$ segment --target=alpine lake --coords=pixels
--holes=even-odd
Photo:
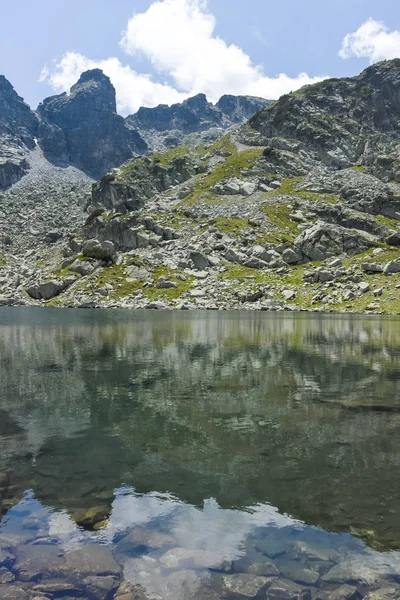
[[[67,598],[137,600],[203,600],[261,598],[268,600],[390,600],[400,597],[400,317],[252,312],[83,310],[3,307],[0,316],[0,600]]]

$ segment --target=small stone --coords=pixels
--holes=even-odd
[[[158,289],[162,289],[177,288],[178,284],[162,276],[160,276],[157,282],[157,287]]]
[[[361,293],[363,294],[369,291],[370,290],[370,286],[367,282],[363,281],[358,284],[358,287]]]
[[[311,600],[311,593],[309,589],[305,589],[294,583],[290,581],[282,580],[278,580],[273,582],[267,591],[266,596],[267,600]]]
[[[292,581],[309,585],[315,584],[319,578],[319,572],[313,569],[307,568],[301,563],[296,561],[283,562],[281,566],[281,571],[283,575]]]
[[[361,600],[361,595],[355,586],[344,584],[332,592],[327,595],[327,600]],[[371,598],[370,600],[375,600]]]
[[[4,584],[9,583],[15,581],[15,575],[10,571],[4,567],[3,567],[1,568],[0,569],[0,584]]]
[[[382,296],[383,294],[383,289],[381,286],[380,288],[374,289],[373,292],[374,296],[377,297]]]
[[[276,565],[271,562],[265,562],[261,563],[253,563],[248,569],[248,573],[255,575],[263,576],[267,577],[271,577],[279,575],[279,570]]]
[[[226,575],[222,576],[222,580],[228,592],[247,597],[253,597],[257,596],[261,589],[270,583],[270,578],[249,574],[234,574],[232,575]]]
[[[282,291],[282,295],[285,301],[288,301],[293,300],[296,298],[296,294],[294,290],[293,290],[286,289]]]
[[[266,538],[261,540],[256,543],[256,549],[260,552],[271,558],[275,558],[287,553],[288,549],[288,545],[283,541],[276,539],[270,538]]]
[[[83,584],[86,590],[94,597],[99,600],[105,600],[110,597],[111,591],[117,587],[118,581],[115,577],[109,576],[89,576],[83,580]]]

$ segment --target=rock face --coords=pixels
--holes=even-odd
[[[281,97],[277,102],[256,114],[250,120],[250,124],[254,131],[271,140],[277,137],[295,140],[300,143],[299,149],[313,153],[313,158],[330,167],[341,169],[357,163],[370,166],[374,175],[383,176],[386,181],[400,181],[400,168],[398,164],[398,154],[395,141],[400,132],[400,58],[375,64],[368,68],[357,77],[345,79],[332,79],[310,86],[306,86],[297,92]],[[282,155],[274,142],[268,145],[268,158],[273,162],[280,161]]]
[[[122,163],[135,154],[143,154],[147,149],[147,145],[138,133],[126,123],[124,119],[116,113],[116,100],[115,89],[108,78],[99,68],[83,73],[77,83],[71,88],[70,92],[48,98],[39,105],[38,113],[42,121],[39,131],[39,141],[47,157],[53,161],[68,162],[94,177],[99,177],[109,169]]]
[[[35,114],[17,93],[4,76],[0,75],[0,190],[6,189],[15,183],[27,172],[29,165],[27,161],[27,157],[29,150],[35,147],[35,143],[34,139],[37,131],[38,124],[38,120]]]

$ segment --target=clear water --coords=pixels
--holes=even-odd
[[[400,319],[356,316],[222,312],[164,312],[1,308],[0,323],[0,598],[129,598],[204,599],[250,597],[291,600],[302,597],[326,598],[346,582],[353,588],[340,598],[355,598],[377,589],[392,588],[391,598],[400,592]]]

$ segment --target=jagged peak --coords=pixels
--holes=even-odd
[[[75,92],[79,91],[83,88],[85,88],[89,85],[94,84],[95,88],[107,89],[115,95],[115,89],[109,77],[103,73],[103,71],[99,69],[92,69],[82,73],[79,79],[71,88],[70,93],[72,94]]]

